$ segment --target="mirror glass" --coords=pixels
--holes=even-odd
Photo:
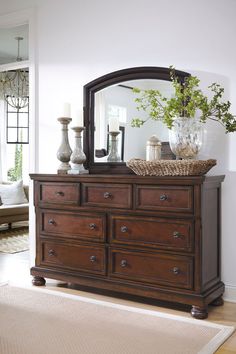
[[[101,162],[110,162],[109,157],[112,147],[112,135],[108,132],[114,129],[119,130],[117,137],[118,161],[125,162],[133,158],[138,158],[145,159],[146,149],[146,142],[154,133],[160,141],[168,141],[168,130],[162,122],[156,121],[149,119],[141,128],[131,127],[131,122],[133,118],[140,118],[146,120],[148,117],[144,111],[138,111],[135,99],[138,95],[133,92],[133,88],[146,89],[158,89],[165,96],[169,98],[172,96],[174,91],[171,82],[165,80],[149,79],[142,79],[138,80],[125,81],[105,88],[96,92],[94,100],[94,161],[98,163]]]

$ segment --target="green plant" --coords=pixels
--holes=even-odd
[[[205,123],[207,119],[211,119],[220,123],[224,126],[226,133],[236,131],[236,121],[235,116],[230,113],[231,104],[229,101],[223,102],[222,100],[224,89],[219,84],[214,83],[208,87],[213,95],[210,99],[206,96],[203,93],[199,87],[200,81],[196,76],[187,76],[184,82],[180,82],[175,74],[174,68],[170,66],[170,76],[172,85],[174,89],[174,96],[170,98],[165,97],[159,90],[141,90],[138,88],[134,88],[133,92],[139,95],[135,100],[138,111],[144,111],[148,114],[148,118],[144,120],[139,118],[134,118],[131,123],[131,126],[136,127],[140,127],[149,119],[162,121],[171,130],[175,117],[187,117],[191,118],[195,117],[197,111],[200,111],[200,121]]]
[[[10,181],[16,181],[22,178],[22,166],[23,150],[22,152],[23,147],[22,144],[16,144],[15,149],[15,165],[14,167],[9,169],[7,173],[8,179]]]

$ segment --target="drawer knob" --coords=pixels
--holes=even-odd
[[[122,261],[121,259],[120,266],[124,268],[127,267],[127,263],[128,265],[127,260],[123,259]]]
[[[51,248],[48,252],[49,256],[55,256],[55,251],[52,249]]]
[[[162,194],[161,196],[160,194],[160,201],[164,201],[168,199],[168,198],[166,194]]]
[[[181,236],[180,232],[176,231],[173,232],[173,237],[176,239],[180,238]]]
[[[64,192],[60,191],[54,193],[58,196],[64,196]]]
[[[96,229],[96,224],[94,223],[90,223],[89,226],[90,229],[92,230]]]
[[[126,233],[128,230],[127,226],[121,226],[120,230],[121,230],[122,233]]]
[[[49,219],[48,222],[49,225],[55,225],[56,224],[55,220],[51,219]]]
[[[105,199],[108,199],[112,197],[112,194],[108,192],[105,192],[103,196],[104,196]]]
[[[178,275],[180,273],[180,269],[177,267],[173,267],[173,269],[172,270],[175,275]]]
[[[90,258],[91,263],[94,263],[96,260],[96,256],[92,255]]]

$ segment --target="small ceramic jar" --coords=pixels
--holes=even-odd
[[[153,161],[160,160],[161,158],[161,143],[159,139],[158,139],[156,135],[152,135],[147,141],[146,146],[146,160],[149,161]]]

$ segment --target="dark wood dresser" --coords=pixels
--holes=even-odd
[[[34,181],[34,200],[36,211],[36,264],[31,270],[34,285],[45,285],[45,278],[51,278],[95,288],[110,290],[125,294],[131,294],[149,298],[191,305],[191,315],[196,318],[207,318],[208,303],[221,305],[224,286],[220,279],[220,189],[224,176],[170,177],[144,177],[133,175],[91,175],[71,176],[34,174],[30,176]]]

